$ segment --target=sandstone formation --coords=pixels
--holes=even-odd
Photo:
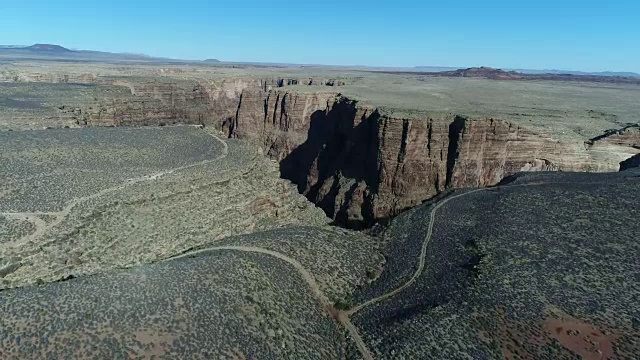
[[[631,124],[620,129],[610,129],[603,134],[587,141],[587,144],[591,146],[602,143],[624,146],[640,149],[640,124]]]
[[[193,79],[189,80],[152,80],[134,81],[109,77],[102,77],[95,73],[21,72],[0,71],[0,82],[19,83],[35,82],[40,83],[62,83],[96,85],[114,85],[128,88],[132,97],[123,97],[95,99],[95,103],[89,106],[74,106],[70,104],[60,106],[61,118],[70,117],[79,125],[100,126],[126,126],[159,125],[175,123],[200,124],[218,123],[220,119],[230,122],[235,119],[245,91],[249,97],[254,93],[258,93],[262,103],[263,94],[274,88],[296,85],[331,87],[343,85],[344,81],[328,78],[277,78],[235,77],[212,80]],[[174,73],[181,69],[156,69],[162,75],[170,71]],[[260,108],[260,115],[265,112]]]
[[[637,124],[611,131],[587,141],[562,139],[534,131],[503,119],[471,118],[454,114],[411,118],[392,117],[373,107],[366,106],[339,94],[334,86],[344,84],[338,80],[322,78],[236,77],[217,79],[172,79],[140,80],[100,76],[89,73],[66,74],[53,73],[39,74],[35,73],[21,74],[6,72],[0,74],[0,81],[26,81],[71,82],[126,87],[131,95],[101,99],[90,105],[76,106],[72,104],[60,106],[60,111],[81,126],[131,126],[181,123],[213,125],[232,138],[249,139],[260,145],[265,153],[280,162],[281,175],[298,185],[298,190],[340,224],[355,227],[367,226],[414,206],[448,188],[493,186],[506,176],[522,171],[618,171],[620,162],[640,152],[640,130]],[[287,88],[292,85],[323,86],[307,91]]]
[[[506,176],[522,171],[618,171],[619,162],[639,151],[632,147],[636,140],[635,132],[626,130],[614,141],[587,148],[581,142],[561,141],[502,120],[488,118],[474,119],[458,116],[447,118],[404,119],[385,116],[376,109],[361,106],[356,102],[332,93],[299,93],[277,89],[267,92],[263,104],[259,92],[244,92],[236,116],[231,125],[225,122],[223,130],[231,137],[249,138],[259,142],[268,154],[281,162],[281,175],[297,184],[301,192],[339,223],[359,227],[396,214],[405,209],[416,205],[447,188],[494,186]]]

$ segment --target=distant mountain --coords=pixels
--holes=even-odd
[[[72,50],[66,48],[59,45],[49,44],[35,44],[24,48],[24,50],[37,51],[50,52],[65,53],[72,52]]]
[[[640,77],[640,73],[630,72],[615,72],[611,71],[595,72],[574,71],[568,70],[562,70],[552,69],[548,70],[532,69],[505,69],[505,71],[511,72],[515,72],[523,74],[538,75],[571,75],[594,76],[623,77]],[[441,72],[462,70],[462,69],[453,67],[431,66],[415,66],[408,71],[423,72]]]
[[[524,73],[511,70],[509,71],[487,67],[474,67],[471,68],[443,71],[420,72],[416,71],[381,71],[385,73],[402,74],[411,74],[435,77],[456,77],[481,78],[495,80],[545,80],[568,81],[611,83],[640,84],[640,77],[632,76],[614,76],[582,74],[552,73]]]
[[[578,73],[539,73],[535,74],[513,71],[508,71],[486,67],[475,68],[461,69],[453,71],[430,73],[436,76],[459,77],[477,77],[498,80],[547,80],[570,81],[602,82],[611,83],[619,83],[640,84],[640,77],[629,76],[609,75],[602,75],[606,73],[598,73],[598,75],[576,72]]]
[[[612,76],[631,77],[640,77],[640,73],[628,72],[612,72],[606,71],[608,72],[600,72],[592,73],[592,75],[607,76]]]
[[[518,79],[522,78],[521,74],[514,71],[505,71],[501,69],[496,69],[489,67],[476,67],[472,68],[460,69],[450,71],[434,72],[440,76],[453,77],[470,77],[485,78],[499,80],[511,80]]]
[[[78,62],[79,61],[94,62],[146,62],[176,64],[177,63],[186,63],[190,61],[148,56],[140,54],[118,53],[84,50],[72,50],[59,45],[51,44],[35,44],[30,46],[8,45],[0,45],[0,60],[48,60]]]
[[[221,61],[217,59],[207,59],[202,61],[205,63],[221,63]]]
[[[21,45],[0,45],[0,49],[8,49],[25,48],[29,46]]]
[[[519,69],[512,69],[515,71],[526,74],[547,74],[570,75],[579,75],[602,76],[607,76],[630,77],[640,77],[640,74],[633,72],[614,72],[612,71],[594,72],[572,71],[568,70],[559,70],[555,69],[545,70]]]

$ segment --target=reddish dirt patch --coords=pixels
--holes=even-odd
[[[475,311],[471,314],[475,324],[482,324],[483,328],[477,333],[478,339],[491,348],[499,351],[504,359],[511,359],[534,360],[551,355],[555,358],[573,358],[577,356],[585,360],[603,360],[621,358],[636,358],[638,346],[636,342],[629,343],[629,338],[623,334],[640,334],[637,330],[613,328],[605,324],[598,323],[598,327],[568,314],[557,306],[547,304],[541,318],[515,321],[502,307],[497,307],[491,310]]]
[[[551,336],[557,340],[566,348],[574,353],[579,355],[585,360],[595,360],[610,359],[614,357],[613,344],[616,336],[610,335],[606,335],[594,326],[576,319],[563,319],[551,318],[546,321],[547,329]]]
[[[541,348],[545,346],[548,342],[539,324],[535,322],[515,322],[506,314],[504,308],[498,307],[489,312],[480,312],[474,311],[471,316],[479,323],[484,324],[493,323],[496,327],[486,328],[478,333],[478,338],[489,347],[497,346],[504,359],[509,360],[515,359],[530,360],[535,360],[541,357],[539,353]]]
[[[136,349],[139,350],[129,354],[132,356],[138,356],[142,355],[146,356],[161,357],[166,355],[166,348],[172,345],[176,339],[175,337],[167,333],[159,333],[143,330],[133,332],[137,341],[147,346],[143,349]]]

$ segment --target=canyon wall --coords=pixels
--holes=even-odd
[[[301,79],[265,78],[227,78],[214,81],[184,81],[180,83],[159,81],[136,83],[125,81],[101,81],[113,85],[125,86],[131,91],[132,97],[124,99],[118,98],[88,109],[78,118],[81,125],[152,125],[178,123],[197,124],[211,124],[221,119],[228,126],[232,126],[238,117],[239,107],[244,103],[249,104],[254,94],[263,103],[264,94],[274,88],[295,84],[325,86],[335,86],[342,83],[332,80],[307,78]],[[260,109],[260,115],[264,115],[264,110]],[[250,112],[244,112],[250,117]]]
[[[91,85],[95,98],[80,97],[56,105],[60,112],[56,114],[48,114],[50,118],[68,119],[80,126],[129,126],[162,125],[179,123],[194,124],[217,124],[220,119],[231,125],[236,118],[243,92],[254,93],[262,99],[271,89],[294,85],[306,85],[315,89],[332,88],[344,85],[343,81],[335,78],[313,77],[287,78],[279,77],[232,77],[208,80],[189,74],[184,79],[159,76],[166,73],[181,73],[180,69],[148,69],[155,76],[103,76],[97,73],[81,72],[24,72],[0,69],[0,82],[11,83],[50,83],[80,85]]]
[[[630,147],[640,149],[640,124],[630,124],[620,129],[612,129],[608,130],[603,134],[593,138],[587,141],[586,144],[591,147],[595,145],[605,144],[609,144]]]
[[[636,137],[625,131],[621,141],[589,145],[581,141],[558,140],[502,120],[490,119],[470,119],[460,116],[443,118],[404,119],[381,115],[378,110],[362,106],[335,93],[309,93],[289,92],[284,89],[275,89],[263,94],[253,91],[245,91],[232,124],[224,123],[222,129],[228,136],[249,139],[260,144],[266,153],[280,161],[281,175],[297,184],[300,191],[339,223],[352,227],[363,227],[412,207],[448,188],[478,187],[495,185],[504,177],[520,171],[617,171],[621,161],[638,152],[627,143],[636,141]]]
[[[216,126],[229,137],[247,139],[259,145],[266,154],[279,161],[281,176],[294,182],[305,196],[320,207],[339,224],[355,228],[367,226],[414,206],[448,188],[479,187],[497,184],[504,177],[520,171],[617,171],[622,161],[640,152],[640,129],[635,124],[586,141],[558,139],[513,124],[507,121],[489,118],[471,119],[462,116],[430,117],[407,119],[386,116],[374,108],[364,106],[337,93],[341,82],[329,79],[231,78],[216,80],[173,80],[169,79],[133,82],[126,79],[111,79],[89,74],[69,76],[34,74],[2,79],[6,81],[27,81],[80,82],[126,87],[131,96],[100,100],[96,104],[81,106],[61,106],[59,111],[71,113],[79,125],[97,126],[158,125],[174,123],[186,123]],[[287,85],[310,85],[309,90],[288,91]]]

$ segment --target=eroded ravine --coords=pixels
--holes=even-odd
[[[269,92],[264,102],[255,102],[264,108],[252,115],[252,93],[242,91],[226,136],[259,140],[271,156],[279,159],[284,177],[295,182],[308,199],[320,206],[340,225],[363,223],[369,225],[378,219],[392,216],[450,187],[481,187],[495,184],[504,176],[524,168],[535,171],[544,170],[572,169],[592,171],[610,170],[613,163],[600,164],[588,156],[594,154],[610,155],[609,151],[595,148],[583,153],[571,153],[574,149],[561,146],[554,140],[501,121],[485,119],[476,122],[458,116],[449,124],[441,119],[418,120],[398,119],[382,116],[375,110],[358,107],[347,99],[304,96],[291,101],[292,93],[276,94]],[[323,308],[344,327],[365,359],[374,358],[349,318],[363,309],[394,297],[415,283],[426,268],[427,249],[432,236],[437,211],[450,201],[486,189],[481,188],[446,198],[436,204],[430,213],[429,222],[418,259],[418,266],[411,278],[397,288],[345,311],[338,311],[320,289],[312,275],[299,262],[280,253],[256,247],[213,247],[176,257],[190,256],[202,251],[229,250],[260,253],[273,256],[292,265],[304,279]],[[127,180],[123,183],[71,201],[60,212],[44,213],[5,213],[0,215],[32,223],[36,231],[17,240],[14,245],[36,241],[50,229],[62,223],[78,204],[123,190],[134,184],[155,180],[178,171],[224,159],[229,151],[226,142],[212,134],[224,147],[223,154],[213,159]],[[302,113],[291,107],[292,102],[305,105]],[[52,216],[53,221],[45,222],[40,215]],[[305,139],[297,144],[293,138]],[[307,137],[298,136],[307,131]],[[261,91],[256,97],[265,96]]]
[[[594,116],[593,110],[581,109],[570,112],[567,120],[565,109],[557,109],[551,104],[543,104],[561,113],[547,130],[530,122],[538,117],[547,122],[549,114],[504,112],[499,109],[489,109],[474,118],[465,107],[423,109],[406,117],[397,115],[382,103],[358,101],[341,89],[347,79],[315,77],[225,77],[213,80],[197,76],[184,83],[174,80],[164,82],[95,75],[87,73],[53,73],[10,71],[0,74],[0,81],[50,83],[64,82],[97,86],[112,86],[120,90],[116,98],[104,98],[98,103],[56,103],[55,113],[75,126],[135,126],[177,124],[199,124],[213,127],[224,132],[225,136],[253,141],[280,163],[282,177],[295,183],[301,192],[342,227],[363,228],[415,206],[448,188],[481,187],[495,185],[504,177],[520,171],[581,171],[594,172],[617,171],[620,162],[640,152],[640,129],[636,117],[610,115],[616,120],[606,121],[611,128],[587,126]],[[512,99],[505,100],[510,107],[526,109],[530,104]],[[566,128],[582,127],[581,121],[586,129],[565,136]],[[309,86],[303,92],[290,85]]]
[[[295,183],[301,193],[318,206],[340,226],[361,229],[394,216],[431,198],[448,188],[475,188],[495,185],[505,177],[521,171],[560,171],[603,172],[618,171],[620,162],[640,152],[640,132],[637,126],[627,126],[607,132],[608,136],[589,139],[576,136],[564,137],[504,119],[489,117],[475,118],[456,114],[407,118],[394,117],[373,106],[365,105],[338,93],[301,93],[275,88],[267,93],[245,90],[232,127],[223,122],[221,129],[230,137],[250,140],[263,147],[264,152],[280,162],[281,176]]]

